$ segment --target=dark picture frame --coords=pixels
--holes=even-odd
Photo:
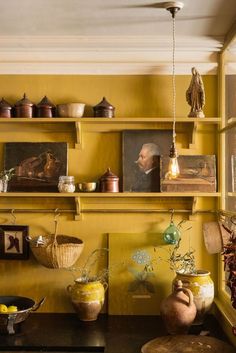
[[[9,143],[5,143],[4,148],[4,169],[8,169],[15,168],[14,177],[8,182],[8,191],[31,192],[58,192],[58,181],[60,175],[67,175],[68,163],[68,147],[66,142],[11,142]]]
[[[123,180],[123,192],[160,192],[160,155],[168,155],[172,141],[172,130],[124,130],[122,133],[122,158]],[[147,149],[151,148],[151,154],[153,162],[153,166],[146,171],[139,165],[141,164],[137,162],[141,151],[145,144],[145,155]]]
[[[28,232],[28,226],[20,225],[0,225],[0,259],[15,260],[27,260],[29,257],[29,244],[27,240]]]
[[[178,161],[180,172],[177,178],[173,179],[169,179],[168,170],[169,158],[165,157],[161,157],[161,192],[217,192],[216,163],[216,155],[182,155],[178,157]]]

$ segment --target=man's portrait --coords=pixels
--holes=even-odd
[[[130,192],[160,192],[160,155],[168,155],[172,140],[172,130],[143,130],[137,131],[130,130],[132,131],[123,131],[123,191]]]

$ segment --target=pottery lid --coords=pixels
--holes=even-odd
[[[93,108],[95,111],[98,110],[105,110],[103,109],[113,110],[115,109],[114,106],[113,106],[107,101],[105,97],[103,97],[102,101],[93,107]]]
[[[106,169],[108,170],[101,176],[101,180],[119,180],[118,176],[117,176],[112,172],[111,171],[110,167]]]
[[[46,94],[41,101],[37,104],[37,107],[48,107],[53,108],[56,106],[47,98]]]
[[[3,97],[2,100],[0,102],[0,108],[6,108],[11,109],[12,107]]]
[[[34,105],[27,97],[25,93],[24,92],[23,98],[17,102],[16,101],[15,106],[19,106],[26,105],[32,106]]]

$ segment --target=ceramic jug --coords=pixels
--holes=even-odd
[[[101,310],[104,303],[105,292],[108,286],[107,283],[102,283],[99,281],[94,281],[84,282],[79,278],[74,281],[74,285],[70,285],[66,288],[70,295],[72,304],[80,320],[85,321],[93,321],[97,319],[97,317]]]
[[[188,289],[183,287],[182,283],[183,282],[179,280],[177,284],[172,293],[167,298],[162,301],[160,309],[161,315],[163,319],[168,333],[172,335],[179,334],[185,334],[187,333],[195,318],[197,310],[193,300],[193,296],[192,291]]]
[[[197,314],[193,324],[197,325],[202,324],[204,321],[205,314],[210,310],[214,299],[214,284],[210,276],[210,272],[203,270],[199,270],[194,273],[181,273],[177,272],[174,280],[173,281],[173,289],[178,285],[178,281],[181,280],[184,287],[191,290],[193,294],[194,302],[196,306],[197,310]]]

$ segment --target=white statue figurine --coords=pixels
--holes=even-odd
[[[189,87],[186,92],[186,99],[188,103],[191,107],[191,110],[188,116],[189,117],[195,117],[204,118],[205,116],[202,109],[204,107],[205,103],[205,94],[204,87],[202,79],[200,75],[195,67],[193,67],[192,70],[192,78]]]

